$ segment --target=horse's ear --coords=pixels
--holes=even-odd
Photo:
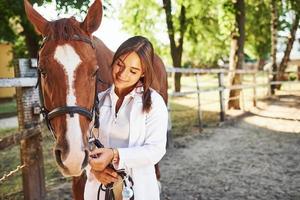
[[[91,7],[89,8],[88,13],[86,17],[82,23],[81,24],[82,29],[83,29],[89,34],[91,34],[98,29],[101,23],[102,17],[102,4],[101,0],[95,0]]]
[[[37,33],[44,35],[46,34],[46,27],[48,23],[48,21],[37,12],[28,1],[29,0],[24,0],[24,5],[26,14],[28,19],[33,25],[34,26]]]

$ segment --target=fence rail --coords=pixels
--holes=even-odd
[[[172,74],[179,73],[183,74],[194,75],[196,80],[195,83],[195,90],[184,91],[178,92],[172,91],[167,94],[171,97],[177,97],[195,94],[199,97],[197,98],[198,118],[198,124],[201,131],[203,123],[202,120],[202,116],[201,105],[203,105],[200,99],[200,94],[204,93],[213,92],[219,92],[219,96],[220,116],[220,120],[222,123],[225,119],[226,109],[226,101],[241,98],[244,102],[244,94],[236,97],[226,97],[225,92],[232,90],[238,90],[253,89],[253,96],[252,98],[253,106],[256,106],[258,98],[257,95],[257,88],[267,87],[268,91],[268,97],[271,93],[271,85],[291,84],[295,84],[300,83],[300,81],[278,81],[272,81],[272,76],[278,74],[269,70],[265,71],[251,70],[234,70],[234,71],[222,68],[220,69],[203,69],[181,68],[167,68],[167,73]],[[241,76],[248,75],[252,75],[252,83],[233,85],[226,85],[224,80],[225,74],[229,74],[232,73],[241,74]],[[218,85],[213,87],[205,88],[201,88],[200,82],[200,77],[207,74],[217,74],[217,81]],[[264,75],[267,82],[265,83],[257,83],[257,77],[258,73]],[[289,74],[293,73],[297,75],[299,80],[300,80],[300,73],[295,71],[288,71],[284,74]]]
[[[33,87],[35,86],[37,82],[37,78],[25,77],[23,78],[1,78],[0,81],[0,88],[3,87]]]
[[[34,127],[36,128],[32,128],[24,130],[20,132],[15,133],[12,135],[2,138],[0,138],[0,151],[15,145],[19,145],[21,141],[21,140],[25,140],[33,136],[40,134],[40,127]]]

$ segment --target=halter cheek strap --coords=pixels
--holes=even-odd
[[[97,92],[97,85],[98,81],[99,81],[105,84],[109,84],[100,79],[98,76],[98,70],[96,73],[97,76],[95,80],[95,91],[94,104],[91,110],[88,109],[80,106],[59,106],[49,111],[45,106],[44,95],[43,97],[41,78],[42,74],[40,69],[39,67],[37,68],[38,72],[38,80],[36,86],[37,87],[39,87],[39,92],[41,108],[41,113],[43,116],[45,120],[47,126],[49,130],[52,134],[55,139],[56,139],[55,133],[50,121],[54,118],[62,115],[69,114],[71,118],[72,117],[73,117],[75,113],[84,116],[90,121],[94,120],[94,126],[95,128],[99,128],[99,102]],[[91,45],[93,49],[95,49],[95,45],[93,43],[91,39],[85,36],[73,35],[71,39],[71,40],[84,42],[89,44]],[[42,48],[48,40],[53,40],[53,38],[49,37],[44,37],[41,47]],[[39,65],[39,56],[37,56],[37,61]]]
[[[36,87],[38,86],[39,88],[39,92],[41,107],[41,113],[43,116],[45,120],[47,127],[52,134],[55,139],[56,139],[56,137],[54,133],[54,130],[51,124],[51,120],[56,117],[67,114],[71,115],[69,116],[73,118],[75,113],[84,116],[90,121],[92,121],[94,117],[94,127],[97,128],[99,127],[99,115],[98,104],[99,102],[97,94],[97,78],[96,80],[95,87],[95,91],[94,104],[91,110],[89,110],[83,107],[79,106],[63,106],[57,107],[53,109],[50,111],[45,107],[44,102],[44,97],[42,92],[41,73],[39,69],[38,70],[38,81]]]

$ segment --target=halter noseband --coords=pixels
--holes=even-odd
[[[37,87],[39,87],[39,91],[41,107],[41,112],[45,120],[47,126],[49,130],[52,134],[55,139],[56,139],[56,137],[54,133],[54,130],[50,122],[53,118],[63,115],[68,114],[72,117],[73,117],[75,113],[84,116],[90,121],[94,120],[94,127],[97,128],[99,127],[99,115],[98,104],[99,102],[97,92],[97,82],[99,81],[104,83],[100,78],[96,77],[95,86],[95,91],[94,104],[91,110],[89,110],[86,108],[79,106],[60,106],[55,108],[50,111],[45,107],[44,97],[42,91],[41,76],[42,76],[40,68],[38,67],[38,80],[36,86]],[[87,43],[91,45],[94,50],[96,48],[90,38],[77,35],[73,35],[70,40],[77,41],[79,41]],[[43,47],[46,41],[53,40],[53,38],[49,37],[44,37],[40,50]],[[38,66],[39,66],[39,55],[37,58]],[[96,76],[98,76],[98,74],[96,71]]]

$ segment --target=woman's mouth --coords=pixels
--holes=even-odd
[[[121,79],[123,78],[117,77],[116,76],[117,80],[117,81],[122,82],[126,82],[128,81]]]

